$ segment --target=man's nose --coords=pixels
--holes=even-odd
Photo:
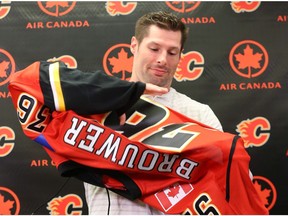
[[[157,63],[161,65],[166,65],[167,61],[167,53],[163,51],[164,52],[159,53],[157,60]]]

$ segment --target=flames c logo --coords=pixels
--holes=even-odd
[[[177,12],[184,13],[190,12],[194,10],[198,7],[201,2],[199,1],[167,1],[165,2],[168,7]]]
[[[15,72],[15,62],[13,58],[10,53],[9,54],[6,50],[0,49],[0,86],[5,84],[9,81],[9,77]]]
[[[240,76],[247,78],[251,78],[256,77],[262,74],[266,69],[268,65],[268,60],[269,60],[267,51],[266,50],[262,45],[255,41],[249,40],[245,40],[236,44],[231,50],[229,56],[229,61],[232,68],[234,72],[238,74]]]
[[[258,147],[264,145],[268,140],[270,136],[270,129],[271,129],[269,121],[265,118],[261,117],[257,117],[253,119],[252,120],[248,119],[241,122],[237,125],[237,129],[236,130],[243,139],[245,148],[247,148],[250,146],[254,146]]]
[[[1,128],[0,126],[0,157],[4,157],[10,154],[14,147],[15,138],[15,134],[13,130],[11,128],[2,126]]]
[[[13,191],[9,189],[4,187],[0,187],[0,215],[18,215],[20,211],[20,203],[18,197]]]
[[[258,1],[235,1],[231,3],[231,6],[233,10],[237,13],[244,12],[250,12],[254,11],[260,6],[260,2]]]
[[[106,9],[108,13],[112,16],[119,15],[127,15],[133,12],[137,5],[137,2],[129,2],[125,4],[121,1],[108,1],[106,4]]]
[[[201,53],[194,51],[192,51],[185,54],[182,54],[179,64],[174,76],[175,79],[180,82],[181,81],[189,80],[190,81],[198,79],[202,74],[204,70],[204,66],[203,68],[204,62],[204,58]],[[192,69],[189,68],[193,67],[192,68]]]
[[[63,197],[60,196],[51,200],[48,204],[48,205],[47,209],[49,210],[51,215],[70,215],[68,214],[77,215],[81,215],[82,211],[83,204],[82,199],[77,195],[73,194],[69,194]]]

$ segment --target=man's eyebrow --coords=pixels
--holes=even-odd
[[[154,41],[152,41],[147,44],[149,45],[155,45],[160,46],[162,45]],[[171,46],[173,47],[169,47],[169,49],[175,49],[180,50],[181,48],[177,46]]]

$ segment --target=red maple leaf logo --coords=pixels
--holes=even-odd
[[[4,201],[4,196],[0,194],[0,215],[11,215],[11,208],[13,208],[14,203],[15,202],[10,200]]]
[[[262,191],[261,186],[256,180],[254,183],[254,186],[256,190],[260,196],[261,199],[263,204],[265,205],[269,205],[269,203],[268,199],[270,195],[271,191],[270,189],[263,189]]]
[[[129,59],[128,54],[123,48],[122,48],[120,52],[118,54],[118,58],[114,57],[108,59],[111,65],[113,66],[112,73],[122,73],[122,79],[125,79],[125,71],[132,73],[133,56],[132,55]]]
[[[180,187],[179,186],[175,186],[172,188],[170,188],[168,193],[166,194],[170,197],[174,197],[173,198],[178,195],[176,194],[179,194],[179,191]]]
[[[56,16],[56,17],[65,15],[71,11],[74,7],[76,5],[76,1],[48,1],[46,2],[38,1],[38,5],[43,12],[47,14],[52,16]]]
[[[56,16],[59,16],[60,12],[59,11],[61,10],[60,7],[65,8],[69,7],[69,5],[67,1],[49,1],[47,2],[45,7],[47,8],[51,8],[55,7],[56,10],[55,13]]]
[[[1,78],[6,77],[7,77],[6,71],[7,73],[6,69],[7,70],[10,64],[10,62],[4,61],[0,63],[0,76]]]
[[[197,1],[185,1],[187,2],[179,1],[172,1],[171,4],[174,5],[185,5],[185,4],[190,5],[194,5],[199,2]]]
[[[197,8],[201,2],[199,1],[167,1],[165,2],[172,10],[183,13],[192,11],[193,10]]]
[[[61,7],[69,7],[68,1],[48,1],[46,4],[46,8],[51,8],[55,6],[56,8]]]
[[[233,55],[236,57],[236,61],[238,61],[239,62],[238,69],[243,69],[248,68],[248,77],[250,78],[252,74],[251,69],[252,68],[257,69],[261,68],[259,61],[263,59],[262,58],[263,54],[257,53],[253,54],[253,48],[252,50],[248,44],[244,50],[244,55],[240,53]]]

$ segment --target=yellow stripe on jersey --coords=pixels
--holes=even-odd
[[[59,62],[55,62],[55,63],[49,65],[49,70],[50,84],[52,88],[52,90],[54,101],[56,111],[66,111],[64,99],[63,95],[60,81],[59,66]]]

